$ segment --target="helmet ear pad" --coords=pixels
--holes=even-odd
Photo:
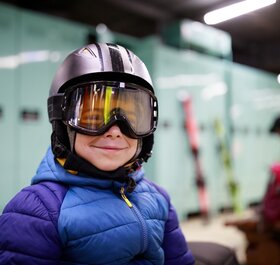
[[[51,137],[51,142],[52,150],[56,158],[64,158],[68,155],[67,154],[66,150],[71,150],[70,145],[69,137],[68,136],[67,127],[62,121],[58,120],[54,120],[53,122],[52,120],[52,127],[53,131]]]
[[[142,138],[142,148],[140,154],[139,153],[138,158],[142,159],[146,162],[151,157],[152,153],[153,146],[154,142],[154,135],[152,134],[148,136]]]

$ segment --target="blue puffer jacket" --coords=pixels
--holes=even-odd
[[[138,170],[131,177],[138,183],[133,193],[126,193],[125,188],[121,182],[110,180],[97,179],[82,174],[76,175],[69,173],[55,161],[52,153],[49,149],[32,181],[32,185],[24,189],[15,196],[6,207],[0,218],[0,264],[46,265],[75,264],[106,264],[110,265],[133,264],[170,264],[183,265],[194,264],[194,260],[180,229],[175,211],[171,205],[167,194],[160,188],[146,179],[142,170]]]

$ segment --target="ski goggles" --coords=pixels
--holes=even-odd
[[[118,82],[110,82],[98,81],[89,83],[77,85],[66,92],[65,99],[66,99],[65,108],[64,122],[78,132],[90,135],[98,135],[102,134],[114,124],[118,122],[122,131],[129,136],[133,138],[139,138],[150,135],[156,129],[158,116],[158,109],[157,100],[151,91],[141,86],[130,83]]]

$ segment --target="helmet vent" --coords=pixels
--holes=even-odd
[[[97,57],[94,52],[90,49],[89,48],[85,48],[83,49],[79,52],[90,57],[95,56],[93,57]]]
[[[132,59],[130,52],[126,49],[125,49],[127,53],[129,59],[131,72],[133,75],[135,73],[134,70]]]

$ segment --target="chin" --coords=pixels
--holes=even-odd
[[[102,165],[98,166],[100,165],[95,165],[99,170],[106,171],[113,171],[120,167],[121,166],[115,166],[111,165],[105,166],[107,165]]]

